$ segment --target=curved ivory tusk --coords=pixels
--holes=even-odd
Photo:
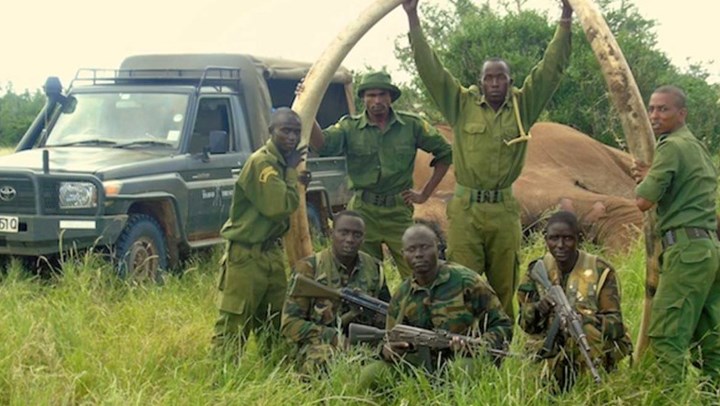
[[[335,38],[311,68],[304,81],[304,90],[293,102],[292,109],[299,114],[302,122],[302,144],[306,145],[322,98],[329,85],[331,79],[345,57],[349,52],[368,30],[393,9],[401,4],[403,0],[376,0],[368,7]],[[302,185],[298,185],[298,190],[300,197],[300,205],[291,217],[290,230],[285,239],[285,247],[289,263],[292,267],[296,261],[312,254],[313,250],[308,228],[305,194],[305,189]],[[302,162],[297,170],[304,170],[306,166]]]
[[[615,108],[619,115],[630,153],[639,160],[646,163],[652,163],[655,144],[652,128],[640,93],[631,71],[618,44],[599,10],[591,0],[568,0],[578,17],[588,40],[595,54],[608,87],[609,94]],[[648,211],[645,217],[646,265],[646,285],[642,319],[636,344],[634,358],[639,358],[647,347],[648,339],[648,329],[652,299],[656,290],[659,277],[657,255],[660,251],[659,242],[654,233],[654,214]]]

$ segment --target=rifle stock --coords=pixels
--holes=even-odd
[[[364,343],[373,345],[377,345],[385,339],[386,331],[382,329],[356,323],[349,323],[348,338],[350,344],[353,345]]]
[[[385,316],[387,315],[388,303],[358,291],[348,288],[335,289],[322,284],[312,279],[300,274],[295,274],[293,286],[290,296],[303,297],[323,298],[343,301],[349,304],[357,307],[361,310],[365,310]]]
[[[577,343],[585,363],[590,370],[594,380],[597,384],[601,382],[601,378],[590,356],[591,349],[589,343],[582,327],[582,321],[580,317],[572,308],[561,286],[551,284],[542,260],[537,260],[530,272],[530,277],[545,288],[546,294],[554,304],[553,308],[556,316],[560,321],[561,328],[569,334]]]
[[[339,290],[331,288],[301,274],[296,274],[294,277],[293,289],[290,293],[290,296],[323,298],[340,300],[341,296]]]

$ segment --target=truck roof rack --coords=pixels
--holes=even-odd
[[[241,87],[240,68],[216,66],[208,66],[203,69],[89,69],[79,69],[69,87],[70,89],[77,83],[96,85],[101,84],[126,84],[130,83],[141,84],[147,84],[155,82],[160,82],[193,85],[198,92],[204,86],[215,86],[221,88],[227,86],[237,89]]]

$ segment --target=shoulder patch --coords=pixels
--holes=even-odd
[[[260,183],[267,183],[267,182],[271,176],[278,176],[278,173],[276,169],[271,166],[266,166],[261,172],[259,176],[259,179]]]

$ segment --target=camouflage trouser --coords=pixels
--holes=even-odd
[[[318,343],[314,344],[308,344],[301,347],[298,356],[298,368],[301,373],[310,374],[324,371],[329,361],[338,350],[333,345],[326,343]]]
[[[519,259],[518,255],[522,237],[518,203],[510,193],[504,195],[504,201],[497,203],[482,203],[472,202],[470,190],[458,186],[453,198],[448,205],[447,212],[449,222],[448,239],[448,260],[458,263],[486,276],[490,285],[494,289],[508,316],[515,321],[515,314],[513,304],[518,281]]]
[[[264,326],[270,327],[272,331],[279,331],[281,310],[284,303],[287,282],[283,252],[279,246],[275,246],[263,252],[260,245],[249,247],[230,242],[227,246],[227,250],[222,262],[218,290],[218,299],[219,317],[215,325],[213,343],[215,347],[236,351],[242,350],[245,340],[250,333]]]
[[[579,374],[591,373],[574,340],[569,340],[553,357],[546,359],[542,374],[544,378],[552,377],[560,390],[569,390],[574,384]],[[590,355],[596,367],[604,369],[609,372],[615,369],[618,363],[632,353],[632,342],[628,332],[618,340],[604,340],[599,330],[587,324],[584,328],[591,349]]]
[[[347,208],[359,212],[363,218],[366,226],[365,240],[361,250],[382,261],[383,257],[382,242],[387,245],[396,264],[401,277],[405,279],[411,276],[412,272],[402,253],[402,236],[406,229],[413,224],[413,208],[402,204],[390,207],[377,206],[363,201],[356,192],[348,203]]]
[[[657,365],[666,379],[677,382],[683,378],[685,371],[685,359],[690,349],[693,363],[701,368],[703,375],[720,384],[720,261],[718,257],[718,242],[714,239],[689,240],[685,234],[677,232],[678,242],[664,251],[661,257],[661,268],[658,288],[652,304],[651,315],[649,326],[649,354],[657,359]]]

